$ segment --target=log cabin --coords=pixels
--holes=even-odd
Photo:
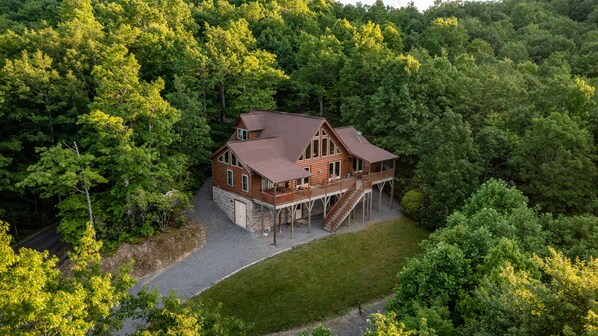
[[[371,189],[375,186],[381,191],[388,182],[392,193],[394,188],[395,162],[397,156],[368,142],[359,131],[352,127],[333,128],[325,118],[275,111],[253,110],[248,113],[242,114],[234,126],[234,131],[227,143],[215,151],[211,157],[213,180],[213,200],[234,223],[251,232],[273,230],[276,245],[276,224],[290,223],[292,232],[296,221],[305,222],[310,232],[312,216],[323,215],[323,229],[333,232],[345,222],[358,204],[362,205],[364,220],[366,215],[371,218],[373,197]]]

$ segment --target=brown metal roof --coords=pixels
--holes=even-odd
[[[284,154],[289,161],[296,162],[305,149],[308,144],[324,122],[324,118],[310,116],[283,112],[279,112],[259,110],[253,110],[243,116],[261,115],[262,121],[263,129],[260,133],[259,138],[264,138],[275,137],[280,139],[281,143],[284,147]]]
[[[240,118],[248,131],[253,131],[262,130],[264,127],[263,116],[264,118],[264,113],[263,113],[255,112],[257,113],[253,113],[241,114]]]
[[[245,141],[234,141],[228,143],[229,148],[234,152],[237,157],[246,167],[273,182],[281,182],[311,176],[311,173],[295,165],[295,161],[289,160],[286,156],[281,138],[267,138]]]
[[[356,156],[369,162],[378,162],[397,158],[397,156],[387,151],[372,144],[368,141],[362,135],[358,136],[356,129],[351,126],[338,128],[333,129],[341,139],[351,153]]]
[[[324,118],[281,112],[258,110],[253,110],[248,113],[240,115],[240,119],[248,130],[261,130],[257,139],[242,141],[232,137],[226,145],[234,152],[239,160],[249,169],[274,182],[281,182],[311,176],[312,174],[297,166],[296,162],[319,129],[326,122]],[[362,136],[358,138],[354,127],[347,127],[334,129],[343,144],[351,154],[370,162],[376,162],[397,158],[394,154],[388,152],[371,144]]]

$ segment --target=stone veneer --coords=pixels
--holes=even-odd
[[[213,189],[213,201],[223,210],[230,220],[234,223],[234,201],[237,200],[244,202],[247,206],[247,226],[245,229],[251,232],[257,232],[262,230],[262,219],[261,206],[255,203],[249,198],[230,192],[214,186]],[[272,212],[267,207],[263,207],[264,231],[270,231],[273,223]],[[316,200],[312,212],[312,216],[323,213],[322,200]],[[286,207],[281,210],[282,224],[290,222],[290,212]],[[307,219],[307,210],[305,206],[303,206],[303,218]]]

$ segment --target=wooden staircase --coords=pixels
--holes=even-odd
[[[364,196],[366,188],[371,187],[371,182],[363,182],[360,180],[356,180],[347,190],[324,217],[324,229],[330,232],[334,232],[335,229],[344,222],[356,205]]]

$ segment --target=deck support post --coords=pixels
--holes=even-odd
[[[381,211],[382,201],[382,191],[385,185],[386,181],[383,182],[378,184],[377,185],[379,189],[379,206],[378,211]]]
[[[361,224],[365,224],[365,202],[366,202],[368,198],[368,194],[366,193],[367,194],[363,195],[363,199],[361,202]]]
[[[308,233],[311,233],[311,214],[313,207],[315,203],[315,201],[311,201],[311,200],[307,203],[308,217]]]
[[[264,221],[264,208],[262,203],[260,203],[261,217],[261,222],[262,236],[263,236],[265,232]]]
[[[393,205],[394,191],[395,173],[396,160],[397,159],[393,160],[393,170],[392,179],[390,182],[391,186],[390,197],[390,208],[392,211]]]
[[[369,202],[369,210],[368,212],[370,222],[372,218],[373,204],[373,188],[371,192],[370,191]]]
[[[273,236],[274,246],[276,246],[276,219],[278,216],[276,209],[276,196],[277,184],[274,184],[274,198],[273,225]]]
[[[294,234],[294,223],[296,215],[296,205],[292,205],[294,206],[291,206],[291,211],[290,209],[291,215],[291,238],[293,238]]]
[[[279,232],[280,233],[282,233],[282,223],[284,219],[286,224],[286,208],[282,208],[279,210],[280,214],[280,218],[278,226]]]
[[[323,216],[326,216],[327,212],[327,205],[331,196],[323,196],[325,197],[321,199],[323,204],[323,208],[324,212],[323,211]]]

